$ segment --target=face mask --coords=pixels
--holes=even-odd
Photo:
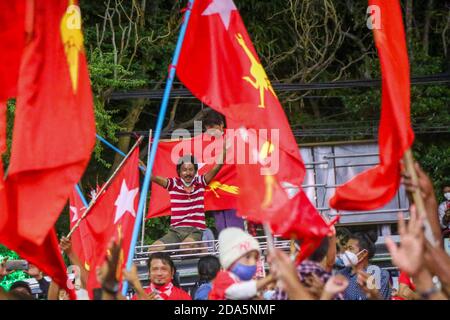
[[[348,267],[356,265],[358,263],[358,259],[357,255],[352,252],[348,251],[343,252],[345,253],[339,255],[336,260],[336,264],[341,267]]]
[[[189,183],[185,182],[183,178],[181,178],[181,180],[185,187],[189,187],[193,184],[194,180],[193,178],[192,181]]]
[[[272,300],[273,295],[275,294],[275,290],[268,290],[264,292],[263,295],[264,300]]]
[[[256,265],[250,266],[245,265],[238,263],[230,270],[234,273],[234,274],[238,276],[241,280],[246,281],[251,280],[255,273],[257,268]]]
[[[446,192],[448,193],[444,193],[444,197],[448,200],[450,200],[450,192]]]

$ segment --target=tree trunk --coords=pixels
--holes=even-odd
[[[321,116],[320,109],[318,104],[316,100],[314,99],[313,98],[310,102],[312,107],[313,113],[316,119],[319,120],[320,120]]]
[[[129,132],[133,131],[143,109],[146,102],[144,99],[133,100],[133,105],[128,113],[121,126],[123,127],[124,131]],[[120,136],[117,147],[126,154],[130,147],[131,137],[130,135]],[[123,158],[120,154],[116,153],[113,164],[111,168],[111,175],[117,167],[119,165]]]
[[[406,35],[408,46],[409,58],[411,62],[413,59],[413,0],[406,0],[406,13],[405,17],[406,23]]]
[[[431,20],[433,6],[434,4],[434,0],[428,0],[427,7],[426,16],[425,14],[424,31],[422,41],[423,45],[423,49],[425,54],[428,55],[429,51],[429,36]]]

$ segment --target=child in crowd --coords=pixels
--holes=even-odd
[[[219,236],[219,255],[221,264],[224,270],[219,272],[212,285],[212,289],[209,295],[209,300],[246,300],[251,299],[257,296],[258,292],[274,281],[274,278],[270,275],[262,279],[256,280],[252,280],[257,270],[257,262],[261,253],[258,241],[242,230],[238,228],[227,228],[222,231]]]

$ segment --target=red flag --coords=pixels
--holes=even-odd
[[[6,199],[11,199],[15,190],[11,188],[5,188],[1,156],[6,150],[6,99],[16,95],[19,66],[25,41],[25,1],[19,1],[0,0],[0,58],[1,62],[0,67],[0,242],[37,267],[52,278],[61,288],[67,289],[67,279],[66,268],[60,252],[56,235],[53,229],[46,230],[42,243],[38,245],[24,238],[17,233],[18,218],[14,200],[6,204]],[[72,290],[68,290],[71,298],[75,300],[75,294]],[[32,10],[28,7],[28,13]],[[28,14],[28,19],[32,18]]]
[[[60,287],[65,289],[69,292],[71,299],[75,300],[76,298],[73,290],[69,290],[67,286],[68,282],[65,263],[62,257],[55,231],[52,229],[48,232],[42,244],[38,245],[20,236],[17,232],[18,217],[13,214],[16,212],[13,202],[8,202],[9,215],[6,215],[6,222],[2,229],[0,227],[0,243],[8,247],[9,249],[14,251],[22,258],[37,266],[40,270],[52,278]],[[7,187],[8,195],[11,189]]]
[[[330,199],[330,206],[336,209],[347,210],[370,210],[378,208],[389,202],[397,192],[400,180],[400,162],[406,150],[410,148],[414,139],[414,134],[411,127],[410,112],[410,79],[408,57],[400,5],[398,1],[376,0],[370,0],[368,4],[377,6],[381,13],[381,29],[374,29],[375,43],[379,54],[382,74],[382,97],[381,116],[379,128],[379,142],[380,164],[356,176],[352,180],[337,188],[334,197]]]
[[[214,166],[219,153],[223,151],[223,138],[213,138],[206,134],[200,134],[191,139],[168,141],[161,141],[158,145],[157,155],[153,169],[153,174],[158,176],[167,177],[177,177],[176,166],[179,158],[186,154],[191,154],[195,156],[199,165],[198,175],[205,174]],[[231,164],[225,164],[207,188],[205,195],[205,210],[222,210],[236,208],[236,201],[239,190],[235,165]],[[169,193],[163,188],[153,183],[147,218],[151,218],[166,215],[170,215],[170,200]]]
[[[14,97],[16,93],[20,60],[25,42],[25,0],[17,0],[13,1],[9,0],[0,0],[0,79],[0,101],[5,101],[9,98]]]
[[[4,179],[3,166],[2,155],[6,150],[6,103],[0,102],[0,228],[1,230],[7,220],[7,213],[6,200],[7,200],[5,187],[4,184]]]
[[[91,272],[89,273],[88,286],[88,291],[92,294],[92,289],[100,286],[96,278],[95,268],[100,266],[105,260],[107,250],[111,240],[114,239],[118,241],[122,238],[122,251],[120,256],[119,269],[121,271],[125,267],[127,259],[131,241],[139,199],[139,148],[136,148],[114,178],[112,182],[103,194],[102,194],[86,217],[86,225],[95,242],[95,246],[93,247],[92,258],[89,262]],[[117,277],[119,281],[121,278],[121,272]]]
[[[95,242],[93,237],[88,228],[85,220],[82,220],[77,229],[73,233],[71,237],[72,247],[75,253],[83,264],[86,270],[91,271],[90,265],[89,263],[92,259],[92,255],[94,251]],[[80,196],[74,187],[69,199],[70,219],[70,228],[71,230],[74,226],[82,216],[86,208]]]
[[[304,239],[310,235],[321,238],[326,234],[329,228],[316,210],[304,210],[300,206],[307,202],[308,207],[313,207],[304,195],[301,186],[305,173],[305,168],[287,119],[267,76],[261,64],[236,7],[232,0],[199,0],[194,4],[177,67],[177,75],[189,90],[203,102],[226,116],[228,128],[236,129],[236,142],[246,145],[248,155],[254,162],[237,165],[237,176],[241,186],[238,204],[238,213],[253,221],[270,223],[274,232],[291,236],[294,232],[298,238]],[[302,233],[303,229],[295,228],[299,221],[299,210],[303,215],[312,214],[315,225],[308,226],[309,234]],[[265,128],[265,132],[256,130]],[[255,139],[259,144],[252,143]],[[265,170],[264,176],[260,170]],[[275,168],[268,165],[274,164]]]
[[[10,165],[6,184],[13,187],[14,193],[10,193],[9,202],[15,202],[18,220],[18,233],[25,238],[37,244],[42,243],[65,205],[73,187],[79,180],[85,169],[95,142],[95,126],[93,110],[93,101],[84,49],[81,28],[81,17],[79,8],[75,1],[48,0],[34,2],[32,39],[24,48],[19,75],[16,109]]]

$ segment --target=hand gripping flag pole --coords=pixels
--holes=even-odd
[[[151,174],[153,167],[158,144],[160,137],[165,114],[166,112],[172,86],[179,57],[192,9],[194,4],[194,0],[189,0],[183,21],[175,50],[170,67],[159,114],[155,131],[153,143],[151,145],[150,153],[147,160],[147,168],[141,193],[139,202],[138,211],[135,221],[132,238],[128,255],[126,269],[130,271],[132,264],[136,244],[139,233],[140,225],[141,222],[150,182]],[[125,297],[128,290],[128,281],[123,282],[122,293]]]

